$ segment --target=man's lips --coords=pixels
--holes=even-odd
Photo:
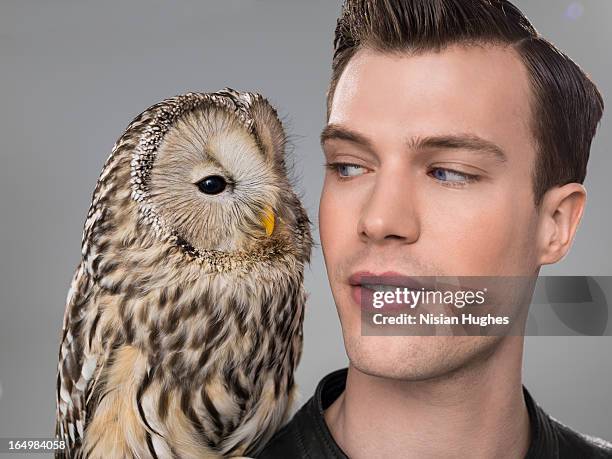
[[[426,290],[433,290],[434,288],[431,282],[432,277],[419,277],[409,276],[396,272],[391,272],[391,271],[378,274],[367,271],[361,271],[353,274],[349,277],[348,281],[351,286],[361,286],[365,284],[376,285],[386,285],[400,287],[405,287],[411,289],[418,290],[422,288]]]
[[[370,311],[380,311],[373,306],[373,302],[374,292],[378,290],[393,291],[397,289],[422,290],[436,290],[432,282],[432,278],[414,277],[407,276],[397,272],[386,272],[378,274],[367,271],[360,271],[351,275],[348,280],[351,290],[351,295],[353,299],[362,309]],[[385,302],[384,309],[389,310],[408,309],[410,306],[403,303]]]

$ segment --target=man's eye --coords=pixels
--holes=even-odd
[[[445,182],[453,184],[463,184],[475,181],[478,177],[473,175],[467,174],[452,170],[448,169],[440,168],[436,168],[431,171],[431,175],[436,179],[442,182]]]
[[[353,164],[341,163],[335,163],[333,164],[329,164],[328,167],[337,173],[341,177],[353,177],[365,174],[365,168],[361,166]]]

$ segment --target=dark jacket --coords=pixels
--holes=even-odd
[[[290,422],[273,437],[258,457],[259,459],[338,458],[348,458],[335,442],[324,420],[323,411],[332,404],[345,388],[347,369],[342,369],[327,375],[319,384],[314,395],[295,415]],[[612,458],[612,443],[578,434],[550,417],[534,401],[527,390],[523,386],[523,391],[529,415],[531,430],[531,441],[526,459],[571,458]]]

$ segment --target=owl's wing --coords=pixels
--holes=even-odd
[[[64,317],[58,367],[56,400],[57,402],[56,437],[65,441],[64,457],[77,457],[83,437],[83,433],[87,422],[86,416],[88,411],[87,404],[95,388],[100,375],[103,362],[103,354],[92,351],[84,329],[84,325],[93,305],[90,304],[94,287],[91,279],[81,263],[76,271],[68,294],[66,309]]]

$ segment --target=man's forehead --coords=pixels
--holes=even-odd
[[[518,53],[511,48],[498,45],[454,45],[440,51],[423,52],[416,54],[384,53],[368,49],[359,50],[348,63],[336,87],[331,106],[329,123],[346,127],[374,139],[384,136],[421,137],[462,133],[470,133],[508,147],[517,143],[525,147],[532,145],[531,114],[531,92],[528,73]]]

